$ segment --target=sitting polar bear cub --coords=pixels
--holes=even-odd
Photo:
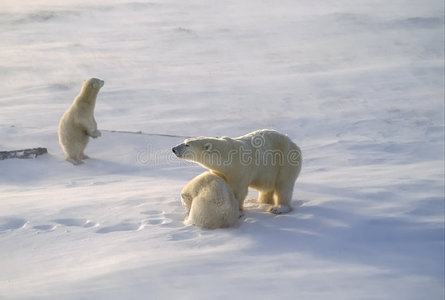
[[[196,225],[204,228],[211,229],[229,227],[236,225],[239,217],[239,205],[229,185],[220,177],[209,172],[204,172],[190,181],[184,188],[181,193],[182,202],[185,207],[188,214],[185,220],[185,224],[190,225]]]
[[[220,138],[199,137],[187,139],[181,144],[172,149],[176,156],[200,164],[225,180],[232,190],[239,203],[239,209],[243,210],[243,203],[250,187],[259,190],[259,202],[273,205],[268,211],[277,214],[286,213],[292,210],[291,204],[293,190],[296,179],[300,173],[302,161],[300,148],[288,137],[273,130],[259,130],[237,138],[224,137]]]
[[[74,100],[70,108],[65,112],[60,121],[58,130],[59,142],[66,156],[66,160],[76,165],[83,163],[83,160],[89,157],[83,153],[86,147],[89,140],[89,137],[96,138],[101,136],[101,132],[97,128],[97,124],[94,117],[94,110],[97,96],[100,89],[104,84],[104,81],[96,78],[92,78],[85,81],[79,94]]]

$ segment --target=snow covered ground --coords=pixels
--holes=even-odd
[[[45,146],[50,153],[33,160],[0,160],[0,299],[443,299],[444,291],[444,1],[426,0],[253,1],[156,0],[149,2],[125,0],[31,1],[1,0],[0,11],[0,151]],[[184,210],[178,197],[183,186],[204,169],[176,159],[170,149],[186,136],[238,136],[260,128],[272,128],[287,134],[303,149],[304,166],[294,192],[292,213],[277,216],[267,213],[253,200],[246,201],[246,212],[236,229],[204,230],[183,224]],[[96,118],[103,137],[91,141],[86,151],[93,159],[77,167],[65,162],[56,135],[58,121],[80,89],[83,79],[98,77],[106,81],[96,104]],[[146,132],[154,135],[111,132],[113,130]],[[256,191],[250,191],[249,199],[256,198]]]

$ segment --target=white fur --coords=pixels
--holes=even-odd
[[[215,138],[200,137],[185,140],[183,144],[176,146],[173,150],[178,157],[196,162],[207,168],[213,173],[222,177],[230,185],[242,211],[244,200],[248,192],[248,186],[259,190],[259,202],[274,205],[269,211],[276,214],[289,212],[292,208],[291,203],[294,184],[300,172],[302,160],[300,148],[286,136],[272,130],[259,130],[237,138],[221,137],[223,138]]]
[[[83,163],[83,160],[89,157],[83,153],[86,147],[90,137],[95,138],[101,136],[101,132],[97,128],[97,124],[94,117],[94,111],[97,94],[104,83],[101,79],[92,78],[85,81],[79,94],[74,100],[72,105],[63,115],[59,123],[59,131],[58,129],[59,142],[66,156],[66,160],[76,165]]]
[[[239,217],[239,205],[229,185],[220,177],[209,172],[204,172],[190,181],[184,188],[181,193],[182,203],[186,208],[188,215],[185,220],[185,224],[192,225],[196,225],[205,228],[211,229],[229,227],[236,225]]]

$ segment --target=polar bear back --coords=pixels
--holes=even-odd
[[[220,177],[209,172],[205,172],[196,177],[187,184],[182,191],[181,195],[183,203],[189,215],[185,221],[186,224],[195,225],[205,228],[211,229],[229,227],[233,226],[237,223],[239,215],[239,205],[229,185]]]

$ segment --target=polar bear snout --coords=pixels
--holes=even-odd
[[[104,85],[104,81],[96,78],[93,78],[93,87],[97,89],[99,89],[103,87]]]
[[[184,144],[180,144],[172,148],[173,153],[178,157],[181,158],[183,155],[186,149],[186,145],[183,143]]]

